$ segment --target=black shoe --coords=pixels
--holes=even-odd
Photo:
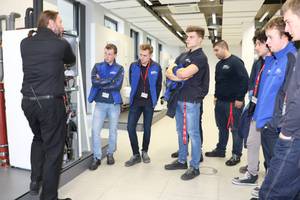
[[[97,169],[100,164],[101,166],[101,160],[100,160],[96,158],[94,158],[89,168],[91,170],[96,170]]]
[[[204,158],[203,157],[203,153],[201,153],[200,163],[201,162],[203,162]]]
[[[57,199],[60,200],[73,200],[70,198],[66,198],[64,199]]]
[[[167,170],[172,170],[181,169],[185,169],[189,168],[187,166],[187,161],[186,163],[182,163],[178,161],[178,159],[174,161],[170,164],[165,165],[164,168]]]
[[[228,166],[233,166],[239,163],[240,161],[240,156],[239,158],[236,154],[232,154],[232,156],[228,161],[227,160],[225,164]]]
[[[218,148],[215,149],[210,152],[206,152],[205,155],[208,157],[225,157],[225,154],[220,153],[217,149]]]
[[[172,156],[170,157],[174,158],[178,158],[179,154],[179,150],[178,150],[170,155]]]
[[[199,175],[200,175],[199,167],[198,169],[194,168],[196,167],[190,166],[188,169],[181,177],[182,180],[190,180],[194,178]]]
[[[128,167],[136,164],[141,162],[141,156],[139,155],[137,156],[133,155],[135,156],[131,156],[130,160],[125,162],[125,166]]]
[[[249,200],[259,200],[259,198],[252,198]]]
[[[108,153],[107,156],[107,164],[109,165],[113,165],[115,162],[113,155],[114,154]]]
[[[37,181],[35,182],[30,182],[30,189],[29,193],[32,195],[38,195],[39,193],[39,191],[42,185],[42,181],[38,182]]]

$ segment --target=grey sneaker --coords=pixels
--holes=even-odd
[[[115,162],[113,155],[114,154],[108,153],[107,156],[107,164],[109,165],[113,165]]]
[[[144,163],[150,163],[150,158],[147,153],[148,152],[142,152],[142,158]]]
[[[252,190],[251,194],[254,196],[258,197],[259,195],[260,186],[257,187],[256,187]]]
[[[247,171],[244,176],[240,177],[236,177],[232,179],[232,183],[238,185],[257,185],[258,175],[254,176],[248,171]]]
[[[136,164],[141,162],[141,156],[140,155],[136,156],[134,155],[132,156],[131,156],[130,160],[125,162],[125,166],[128,167]]]
[[[96,170],[97,169],[100,164],[101,166],[101,160],[100,160],[96,158],[94,158],[89,168],[91,170]]]
[[[188,169],[181,177],[182,180],[190,180],[194,178],[199,175],[200,175],[199,167],[198,169],[194,168],[196,167],[190,166]]]
[[[244,166],[243,166],[239,168],[239,172],[244,174],[248,171],[247,167],[248,169],[248,165]]]
[[[164,168],[167,170],[172,170],[181,169],[185,169],[189,168],[187,166],[187,161],[186,163],[182,163],[178,161],[178,159],[174,161],[170,164],[165,165]]]

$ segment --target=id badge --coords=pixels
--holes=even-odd
[[[143,92],[141,93],[141,97],[146,98],[148,97],[148,94]]]
[[[109,93],[107,93],[103,92],[102,95],[103,98],[109,98]]]
[[[257,102],[257,98],[253,96],[252,95],[251,101],[256,104]]]

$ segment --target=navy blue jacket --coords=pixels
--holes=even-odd
[[[148,72],[148,81],[149,79],[151,98],[152,96],[153,109],[156,105],[158,100],[162,85],[162,79],[161,66],[157,63],[151,59],[151,61]],[[131,86],[130,99],[130,105],[132,105],[134,96],[136,92],[141,75],[140,60],[137,60],[130,65],[129,74],[129,81]]]
[[[110,91],[113,97],[115,105],[116,104],[120,104],[122,103],[122,99],[120,93],[120,91],[122,87],[124,72],[124,67],[115,62],[110,66],[109,65],[105,60],[104,62],[98,63],[95,64],[91,74],[92,85],[88,99],[89,103],[93,102],[99,90],[102,89],[109,91]],[[96,74],[98,74],[101,78],[97,78]]]

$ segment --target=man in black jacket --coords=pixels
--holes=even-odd
[[[76,58],[72,51],[70,44],[64,39],[61,36],[64,28],[60,17],[57,12],[51,11],[43,11],[40,15],[37,24],[37,34],[31,37],[25,38],[21,43],[21,54],[23,62],[23,67],[24,77],[21,92],[23,95],[22,108],[34,135],[31,148],[31,173],[30,194],[37,195],[42,184],[43,188],[40,197],[43,200],[57,200],[57,192],[59,181],[60,172],[62,164],[64,144],[66,135],[66,111],[63,98],[64,92],[64,64],[70,64],[75,62]],[[70,200],[69,197],[64,200]],[[30,31],[31,36],[33,31]]]
[[[214,101],[215,107],[215,113],[216,123],[218,127],[219,131],[219,141],[216,148],[211,152],[206,152],[205,155],[209,157],[225,157],[226,148],[229,134],[229,130],[231,130],[233,139],[233,143],[232,156],[226,163],[226,165],[231,166],[235,165],[240,162],[240,158],[242,155],[242,144],[243,140],[238,134],[238,121],[243,109],[244,105],[244,97],[247,92],[248,80],[249,78],[243,62],[241,59],[234,55],[229,52],[227,43],[223,40],[220,40],[213,45],[215,55],[221,60],[216,64],[215,79],[216,82],[215,87],[215,97]]]

